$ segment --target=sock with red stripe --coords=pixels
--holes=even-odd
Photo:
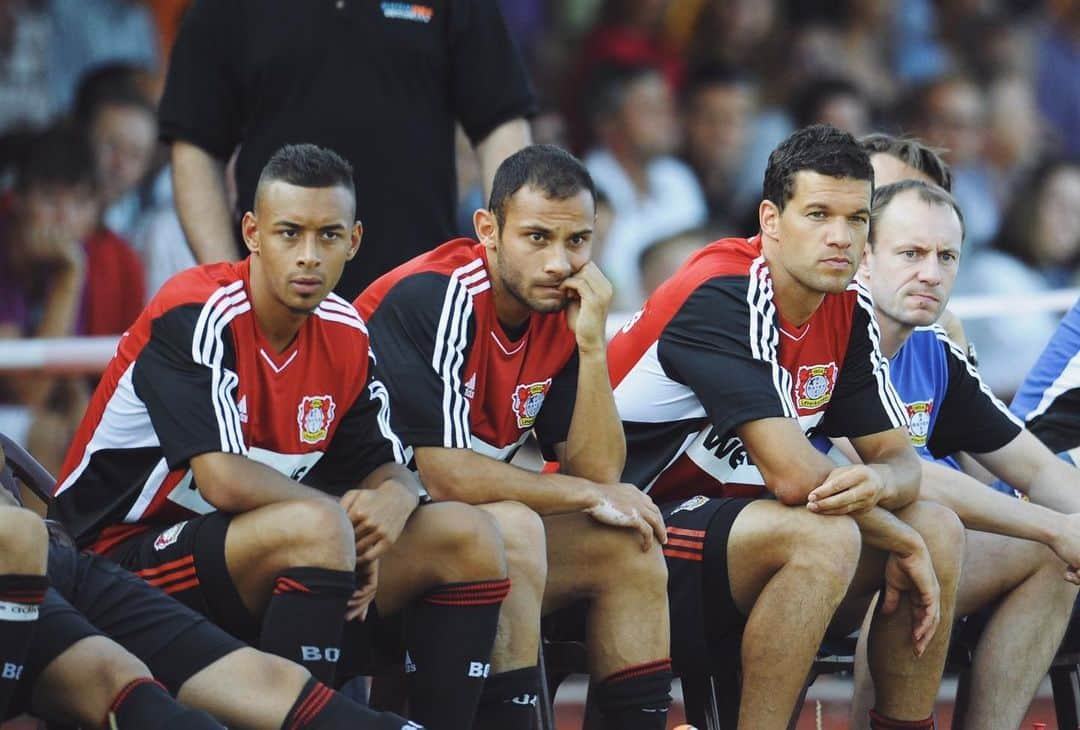
[[[870,710],[869,716],[871,730],[934,730],[935,726],[933,715],[921,720],[897,720],[878,713],[874,710]]]
[[[664,659],[624,669],[606,678],[595,690],[597,707],[603,717],[605,730],[663,730],[666,726],[668,711],[671,703],[670,688],[673,677],[670,659]]]
[[[490,666],[490,654],[494,641],[500,606],[511,586],[508,578],[490,581],[447,584],[434,589],[410,605],[405,614],[404,634],[408,655],[406,665],[411,713],[415,720],[434,730],[465,728],[471,727]]]
[[[529,730],[533,727],[540,690],[540,674],[537,665],[492,675],[487,679],[481,696],[474,726],[475,730]]]
[[[161,684],[148,677],[132,681],[126,685],[112,702],[102,730],[112,730],[113,726],[119,730],[225,730],[223,726],[206,713],[188,708],[176,701]]]
[[[312,677],[304,687],[282,725],[280,730],[334,730],[338,728],[353,728],[367,730],[410,730],[417,728],[422,730],[422,726],[408,721],[391,713],[379,713],[362,706],[335,692]]]
[[[351,571],[341,571],[312,567],[302,567],[285,570],[276,578],[274,591],[264,614],[259,648],[304,665],[316,679],[333,685],[334,673],[339,657],[347,602],[354,589],[355,577]]]
[[[40,575],[0,575],[0,721],[4,717],[23,670],[23,662],[33,639],[37,623],[39,609],[49,585],[47,577]]]

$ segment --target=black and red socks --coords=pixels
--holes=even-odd
[[[505,672],[489,676],[482,692],[473,730],[530,730],[534,728],[541,685],[538,666],[534,666]]]
[[[408,607],[405,614],[404,635],[407,650],[406,673],[412,718],[431,730],[453,730],[472,726],[485,680],[490,672],[489,658],[494,641],[500,607],[510,588],[509,579],[446,584],[429,592]]]
[[[353,572],[311,567],[300,567],[284,571],[276,579],[273,594],[264,613],[259,648],[303,665],[318,680],[332,685],[340,652],[347,602],[354,589],[355,579]]]
[[[670,689],[673,677],[670,658],[625,668],[608,677],[595,688],[596,704],[603,718],[603,726],[608,730],[663,730],[666,726],[667,717],[671,702]]]
[[[225,726],[219,723],[206,713],[188,708],[176,701],[160,683],[150,678],[141,678],[128,683],[112,702],[102,728],[106,730],[225,730]]]
[[[39,611],[49,584],[47,577],[40,575],[1,575],[0,580],[0,722],[5,715],[12,697],[23,672],[23,664],[36,630]]]
[[[871,710],[869,714],[871,730],[934,730],[935,726],[933,715],[921,720],[898,720],[890,718],[875,711]]]
[[[366,730],[422,730],[422,726],[390,713],[379,713],[362,706],[335,692],[313,678],[307,682],[282,725],[280,730],[333,730],[339,728],[362,728]]]

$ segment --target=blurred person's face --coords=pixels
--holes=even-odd
[[[28,257],[35,260],[53,260],[62,254],[61,248],[77,246],[88,236],[95,226],[99,209],[99,203],[90,185],[34,184],[27,190],[16,195],[16,214],[20,240]]]
[[[594,200],[587,189],[563,200],[550,199],[540,190],[527,185],[514,193],[504,205],[505,219],[501,227],[492,211],[481,209],[474,214],[474,223],[478,237],[487,250],[499,316],[508,324],[523,320],[529,312],[552,313],[563,310],[569,301],[562,285],[566,279],[580,270],[590,259],[595,216]]]
[[[967,82],[954,82],[938,86],[929,96],[924,120],[926,140],[933,146],[944,148],[947,159],[954,165],[961,165],[974,161],[982,151],[985,113],[983,96],[977,87]]]
[[[846,178],[837,178],[805,170],[795,175],[794,194],[781,212],[773,202],[766,200],[761,203],[759,214],[763,234],[777,241],[778,261],[769,260],[771,270],[781,269],[809,294],[841,293],[853,278],[867,240],[872,187],[869,181]]]
[[[869,132],[870,113],[866,103],[861,99],[855,96],[847,94],[837,94],[830,97],[822,104],[817,122],[828,124],[848,132],[857,138]]]
[[[640,160],[646,161],[671,152],[678,143],[676,123],[671,92],[664,78],[658,73],[650,73],[640,77],[630,85],[617,116],[619,127],[630,149]]]
[[[773,27],[776,14],[776,0],[729,0],[722,3],[718,16],[718,31],[724,35],[718,43],[735,46],[740,51],[734,55],[740,55],[756,47],[768,34]]]
[[[1055,171],[1045,184],[1039,204],[1038,227],[1035,237],[1038,258],[1044,262],[1058,265],[1070,263],[1080,255],[1080,167],[1064,167]]]
[[[876,189],[887,185],[910,179],[922,181],[930,185],[937,185],[932,178],[921,171],[907,164],[893,155],[885,153],[874,153],[870,158],[874,173]]]
[[[147,110],[136,106],[108,104],[104,106],[97,112],[90,130],[90,138],[97,159],[104,200],[108,203],[113,202],[136,187],[147,173],[152,162],[157,142],[157,127],[155,117]]]
[[[930,325],[937,320],[950,297],[958,268],[963,234],[959,219],[951,206],[927,203],[920,199],[916,191],[905,191],[894,198],[875,222],[875,243],[867,248],[860,274],[862,279],[868,283],[877,311],[897,323],[910,327]]]
[[[689,104],[685,122],[686,143],[688,155],[695,165],[706,170],[732,170],[741,162],[748,140],[751,120],[754,112],[754,101],[752,92],[742,84],[734,83],[725,85],[717,84],[700,89]]]
[[[1007,165],[1019,165],[1037,158],[1041,150],[1042,128],[1033,88],[1029,82],[1019,77],[996,81],[989,94],[988,149],[1000,163]]]
[[[294,315],[307,315],[318,306],[338,282],[346,263],[354,257],[360,243],[362,228],[355,218],[355,203],[351,191],[342,186],[311,188],[294,185],[275,179],[258,191],[254,211],[245,213],[242,222],[244,240],[251,254],[251,274],[253,286],[270,295],[262,301],[272,302],[272,311],[258,313],[261,322],[283,310]]]
[[[682,236],[660,244],[661,248],[653,252],[646,260],[640,271],[640,278],[642,289],[646,297],[650,296],[657,288],[667,280],[697,251],[705,245],[706,241],[693,236]]]

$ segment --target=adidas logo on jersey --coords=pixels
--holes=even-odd
[[[463,387],[465,398],[471,399],[475,396],[476,380],[476,373],[474,372],[465,383]]]
[[[248,411],[246,394],[241,397],[237,407],[239,414],[240,423],[248,423]]]
[[[418,670],[408,651],[406,651],[404,659],[404,670],[406,674],[410,673],[414,673]]]

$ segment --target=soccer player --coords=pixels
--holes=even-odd
[[[498,167],[488,207],[473,214],[479,241],[452,240],[381,277],[355,301],[368,323],[379,358],[377,372],[392,394],[394,429],[412,449],[424,487],[435,500],[453,499],[483,506],[496,517],[506,543],[513,587],[504,609],[478,728],[529,728],[539,681],[536,665],[541,615],[583,600],[587,607],[589,671],[598,681],[596,697],[606,728],[625,730],[663,728],[670,699],[669,633],[665,595],[666,573],[658,545],[665,534],[658,510],[635,487],[618,483],[626,448],[607,377],[604,326],[612,288],[589,258],[596,200],[591,177],[580,162],[555,146],[535,145],[513,154]],[[533,432],[548,458],[560,462],[562,473],[536,474],[506,463]],[[580,616],[562,614],[563,630]]]
[[[260,648],[304,664],[315,677],[329,683],[340,655],[344,617],[361,614],[375,589],[377,612],[384,617],[407,608],[405,639],[415,671],[410,674],[416,719],[431,727],[461,728],[470,723],[483,683],[483,670],[488,660],[500,603],[508,588],[500,538],[487,514],[465,505],[449,504],[416,510],[419,484],[404,466],[402,446],[389,427],[390,404],[385,386],[374,376],[365,325],[352,306],[329,292],[361,242],[350,166],[335,153],[312,145],[284,146],[264,168],[254,211],[245,214],[242,231],[251,254],[244,262],[196,267],[170,279],[123,339],[96,392],[59,477],[54,511],[82,546],[110,558],[204,614],[238,638],[259,641]],[[354,596],[354,569],[359,567],[365,582]]]
[[[1047,449],[995,398],[964,354],[934,322],[948,301],[961,258],[963,219],[955,200],[944,190],[917,180],[905,180],[875,190],[871,232],[860,276],[872,293],[883,353],[889,358],[893,382],[908,410],[910,441],[923,458],[921,495],[952,508],[967,527],[963,568],[957,600],[958,616],[994,607],[974,653],[971,689],[964,727],[1018,727],[1067,627],[1077,589],[1064,579],[1080,584],[1080,516],[1071,513],[1080,512],[1080,472]],[[1030,503],[1002,495],[960,471],[954,462],[944,460],[962,451],[970,453],[987,470],[1030,497]]]
[[[169,693],[177,693],[185,703],[213,711],[220,719],[242,727],[276,729],[355,727],[359,730],[402,730],[419,727],[391,714],[377,714],[333,693],[297,664],[251,649],[160,591],[102,558],[77,551],[54,524],[48,532],[40,517],[20,507],[12,493],[0,484],[0,631],[0,722],[25,710],[50,721],[126,730],[187,730],[224,728],[209,715],[178,703]],[[151,670],[169,685],[154,681]],[[0,448],[0,472],[4,456]]]
[[[957,517],[940,506],[917,501],[920,463],[908,440],[904,407],[891,385],[867,293],[852,281],[868,234],[873,174],[868,158],[851,136],[826,125],[797,130],[771,153],[759,210],[761,234],[751,239],[723,239],[707,246],[659,289],[610,342],[608,354],[615,396],[629,444],[624,479],[644,488],[661,507],[668,528],[673,660],[677,670],[690,675],[721,667],[741,643],[740,728],[786,728],[827,626],[846,632],[858,624],[872,595],[883,586],[886,596],[871,628],[871,668],[880,691],[870,720],[874,728],[932,728],[931,713],[945,659],[963,536]],[[848,435],[867,464],[838,466],[807,438],[815,434]]]

